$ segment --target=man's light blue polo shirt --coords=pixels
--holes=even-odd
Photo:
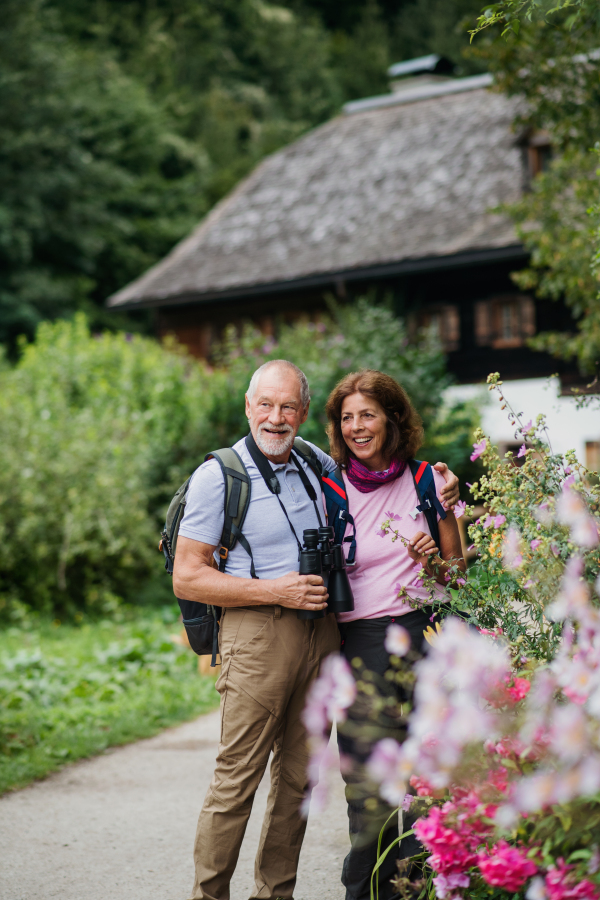
[[[242,530],[252,550],[256,572],[260,579],[273,579],[298,569],[298,546],[276,497],[270,492],[249,453],[243,439],[233,445],[247,469],[251,482],[251,499],[244,525]],[[219,463],[214,459],[202,464],[194,473],[188,491],[185,513],[178,534],[213,546],[219,544],[224,520],[224,479]],[[280,498],[300,540],[304,529],[319,527],[314,505],[303,486],[294,463],[290,462],[280,464],[270,463],[281,485]],[[238,542],[228,556],[226,572],[239,577],[250,577],[250,559]],[[325,508],[318,480],[309,465],[296,456],[316,491],[320,508]],[[310,444],[322,463],[324,471],[332,471],[335,467],[334,460],[314,445]],[[326,518],[322,512],[323,525]]]

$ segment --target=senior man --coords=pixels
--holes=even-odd
[[[309,687],[326,655],[339,649],[339,634],[334,615],[310,620],[298,619],[298,610],[325,610],[327,595],[321,576],[298,575],[298,542],[304,529],[319,527],[317,505],[324,506],[317,477],[307,463],[291,452],[298,430],[307,418],[310,398],[307,378],[295,365],[279,359],[262,365],[253,375],[245,400],[251,435],[233,446],[246,466],[251,482],[251,499],[242,531],[251,549],[257,578],[250,578],[250,558],[239,542],[228,556],[226,573],[210,566],[223,529],[224,480],[219,463],[210,459],[193,474],[178,540],[173,583],[176,596],[221,607],[220,649],[222,665],[217,687],[221,697],[221,736],[215,772],[199,818],[194,851],[195,879],[192,900],[229,900],[229,888],[257,788],[273,750],[270,790],[255,865],[255,884],[251,900],[292,900],[298,861],[306,824],[299,811],[307,786],[308,753],[301,714]],[[269,490],[251,453],[265,456],[282,487],[278,496]],[[336,467],[332,459],[314,446],[325,472]],[[307,494],[306,478],[312,485],[318,501]],[[452,475],[446,496],[452,495],[456,480]]]

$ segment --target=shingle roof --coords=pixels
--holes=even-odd
[[[430,92],[415,98],[401,91],[393,105],[364,109],[339,116],[267,158],[157,265],[108,300],[110,306],[156,305],[196,299],[329,273],[340,273],[406,260],[415,260],[516,245],[517,241],[511,222],[488,211],[500,202],[515,200],[521,192],[523,177],[521,155],[511,128],[517,102],[485,89],[485,75],[463,80],[462,92],[457,81],[430,86]]]

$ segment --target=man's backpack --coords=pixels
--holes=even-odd
[[[251,550],[242,530],[251,497],[251,482],[242,459],[233,448],[224,448],[207,454],[204,461],[215,458],[221,467],[226,487],[224,501],[224,522],[219,551],[219,570],[224,573],[229,553],[238,541],[244,548],[251,559],[251,575],[256,578]],[[295,438],[293,449],[313,470],[319,479],[326,502],[328,523],[334,527],[334,543],[350,542],[347,565],[355,565],[356,535],[353,517],[350,513],[345,485],[340,468],[324,474],[320,461],[310,446],[300,438]],[[182,620],[192,649],[199,655],[212,655],[211,666],[215,666],[218,649],[218,633],[221,608],[197,602],[177,598],[182,614]],[[417,509],[426,515],[432,536],[438,542],[437,511],[444,519],[446,515],[436,495],[433,473],[429,464],[413,460],[410,465],[419,501]],[[170,503],[159,547],[165,555],[165,569],[172,575],[179,529],[185,509],[191,475],[178,490]],[[344,537],[348,524],[352,529],[352,536]]]
[[[221,467],[225,481],[224,522],[219,551],[219,571],[225,571],[229,553],[238,541],[250,556],[252,577],[256,577],[251,550],[242,530],[251,497],[251,483],[242,459],[233,448],[224,448],[207,454],[204,461],[215,458]],[[199,655],[212,655],[211,666],[215,666],[218,649],[218,625],[222,608],[177,598],[181,610],[183,623],[192,649]],[[347,509],[347,498],[341,472],[323,474],[320,461],[310,446],[300,438],[295,438],[293,450],[310,465],[322,484],[327,503],[328,521],[333,524]],[[165,525],[159,546],[165,557],[165,569],[172,575],[179,529],[185,509],[191,475],[177,491],[168,508]],[[352,557],[353,562],[356,543],[353,537]],[[352,517],[348,517],[348,521],[353,525]],[[347,523],[343,521],[343,532]]]

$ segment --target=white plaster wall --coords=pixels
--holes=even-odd
[[[547,423],[553,451],[558,454],[574,448],[579,460],[586,464],[585,441],[600,441],[600,405],[597,401],[590,407],[578,410],[574,399],[559,396],[559,378],[544,378],[507,381],[501,386],[505,397],[516,412],[523,412],[523,422],[534,420],[539,413],[547,415]],[[479,398],[481,402],[482,428],[495,445],[501,442],[514,443],[514,429],[510,425],[505,410],[500,410],[497,391],[489,392],[486,385],[457,385],[446,390],[444,399],[466,400]]]

